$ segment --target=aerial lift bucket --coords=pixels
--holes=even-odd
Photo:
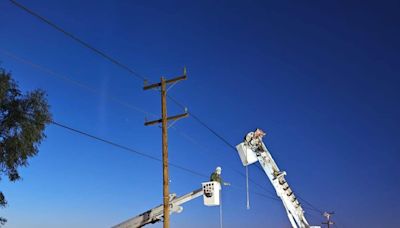
[[[236,146],[236,148],[240,157],[243,166],[247,166],[252,164],[258,161],[258,159],[256,153],[248,147],[247,148],[246,144],[243,142]]]
[[[219,182],[213,181],[209,181],[211,182],[204,182],[202,183],[203,195],[203,201],[205,206],[216,206],[220,205],[220,195],[221,185]]]

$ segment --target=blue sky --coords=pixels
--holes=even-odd
[[[347,1],[343,2],[249,1],[54,1],[33,1],[20,0],[23,4],[127,65],[154,82],[162,76],[171,77],[180,75],[184,65],[188,68],[188,79],[175,86],[168,92],[232,144],[238,144],[247,132],[258,127],[268,132],[265,141],[280,168],[288,173],[287,179],[294,192],[322,210],[334,211],[338,227],[399,227],[395,212],[400,209],[398,196],[400,172],[398,165],[400,148],[399,65],[399,3],[394,1],[366,2]],[[112,96],[148,113],[147,119],[160,114],[160,99],[157,91],[142,91],[143,81],[129,74],[14,6],[8,1],[0,1],[0,65],[11,71],[23,91],[39,88],[46,89],[54,120],[161,158],[161,130],[157,126],[147,127],[143,125],[146,115],[110,100]],[[46,130],[47,138],[40,147],[40,154],[31,160],[29,167],[20,169],[24,180],[16,183],[1,182],[0,186],[10,205],[0,211],[9,221],[5,227],[108,227],[160,204],[162,199],[161,164],[51,125]],[[170,161],[208,175],[218,165],[222,166],[224,178],[235,186],[223,190],[224,227],[290,227],[289,222],[280,202],[251,193],[251,210],[246,210],[244,186],[246,181],[233,170],[244,170],[236,153],[192,118],[179,120],[169,131]],[[185,205],[183,213],[171,217],[172,227],[219,227],[218,208],[208,208],[198,199]],[[171,167],[171,191],[181,195],[198,188],[204,179]],[[264,188],[250,184],[251,190],[270,195],[273,189],[265,175],[255,167],[250,167],[250,176]],[[94,94],[10,56],[18,56],[97,90]],[[323,220],[315,211],[305,209],[310,223],[317,225]],[[169,101],[169,115],[181,113],[182,109]],[[162,227],[158,224],[149,227]]]

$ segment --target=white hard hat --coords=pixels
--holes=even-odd
[[[222,168],[218,166],[216,169],[218,172],[218,170],[221,171],[222,169]]]

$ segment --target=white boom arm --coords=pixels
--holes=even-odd
[[[176,194],[171,194],[169,200],[170,214],[175,213],[179,213],[183,211],[183,207],[180,205],[185,203],[198,197],[203,196],[203,204],[206,206],[216,206],[220,205],[220,199],[221,183],[215,181],[202,182],[202,188],[198,189],[180,197],[176,197]],[[161,221],[164,215],[163,209],[163,205],[160,205],[139,215],[117,225],[112,228],[136,228],[146,226],[144,225],[155,223]]]
[[[127,220],[117,225],[111,228],[137,228],[142,227],[146,225],[158,222],[163,218],[163,204],[156,207],[141,214],[137,216]],[[170,213],[180,213],[184,209],[180,205],[185,203],[198,197],[203,196],[203,189],[201,188],[191,192],[187,194],[177,198],[175,194],[170,195]]]
[[[286,172],[280,171],[278,167],[272,157],[265,145],[260,138],[258,142],[258,147],[251,145],[246,142],[241,143],[236,147],[242,160],[244,166],[250,165],[258,160],[269,179],[275,189],[278,196],[282,201],[285,208],[290,222],[293,228],[309,228],[313,227],[316,228],[320,226],[310,226],[307,221],[304,215],[304,212],[299,202],[285,179]]]

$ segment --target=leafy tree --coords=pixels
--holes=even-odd
[[[11,74],[0,68],[0,180],[4,175],[12,182],[19,180],[21,178],[18,172],[18,167],[24,166],[28,166],[28,158],[35,156],[38,152],[38,147],[42,140],[46,137],[44,133],[45,126],[51,122],[51,115],[49,112],[49,106],[46,99],[46,94],[41,90],[35,90],[22,95],[15,81],[11,78]],[[0,190],[0,207],[5,207],[8,203]],[[0,225],[2,225],[7,221],[0,216]]]

